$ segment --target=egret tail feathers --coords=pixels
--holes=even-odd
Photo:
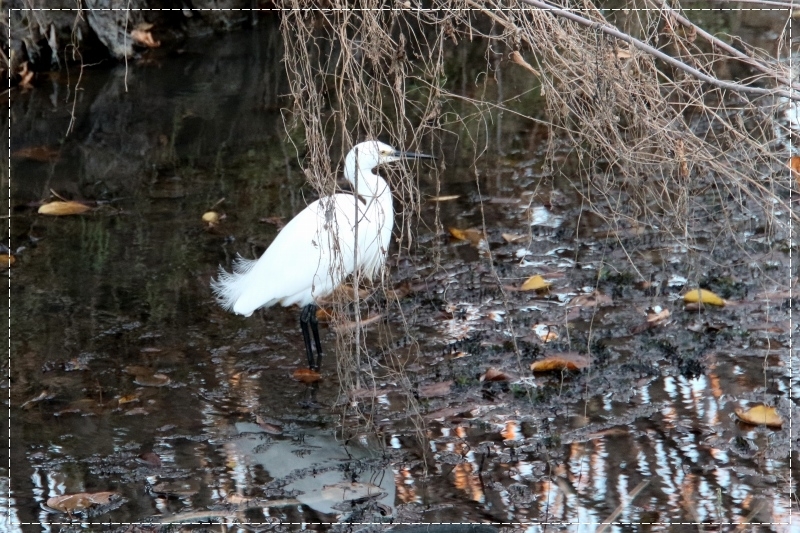
[[[251,279],[257,260],[244,259],[239,255],[233,264],[233,272],[230,273],[220,266],[218,278],[211,281],[211,287],[217,298],[218,303],[226,310],[247,316],[250,316],[257,307],[250,309],[245,309],[241,305],[237,305],[240,301],[243,295],[252,290],[252,281]]]

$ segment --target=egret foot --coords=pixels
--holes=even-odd
[[[322,351],[319,333],[317,315],[317,306],[312,303],[303,307],[301,311],[300,324],[306,350],[309,367],[309,369],[319,372],[321,367]],[[313,334],[314,342],[317,354],[316,367],[314,364],[314,360],[311,343],[311,334]],[[311,331],[309,333],[309,326]]]

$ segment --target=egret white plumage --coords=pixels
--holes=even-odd
[[[221,306],[238,314],[249,316],[257,309],[279,303],[284,306],[299,304],[302,308],[300,322],[310,369],[320,369],[322,355],[316,313],[316,300],[331,294],[344,279],[358,270],[372,279],[384,265],[394,224],[394,214],[391,191],[387,182],[372,171],[379,165],[409,158],[432,158],[428,155],[401,151],[378,141],[367,141],[356,145],[345,157],[344,176],[353,185],[353,194],[334,194],[312,202],[283,228],[258,260],[237,258],[230,273],[220,267],[219,277],[210,284]],[[309,328],[313,334],[317,357],[316,366],[313,357]]]

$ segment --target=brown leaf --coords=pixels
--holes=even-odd
[[[789,164],[789,168],[792,170],[792,174],[800,187],[800,156],[791,156]]]
[[[60,151],[56,148],[44,146],[32,146],[18,149],[11,154],[12,158],[23,158],[41,162],[54,162],[59,159]]]
[[[275,225],[278,229],[282,229],[286,224],[284,218],[279,216],[273,216],[271,217],[267,217],[259,219],[259,222],[269,223]]]
[[[342,332],[353,331],[359,327],[365,327],[378,322],[383,318],[383,314],[374,314],[358,321],[345,321],[335,324],[332,329],[336,332],[340,333]]]
[[[79,202],[71,201],[55,201],[43,204],[39,207],[38,212],[40,214],[54,216],[63,216],[81,214],[91,209],[88,205]]]
[[[783,423],[782,419],[774,407],[762,405],[758,405],[746,410],[736,408],[735,411],[737,417],[744,422],[755,425],[764,425],[773,428],[781,428]]]
[[[296,380],[308,384],[320,381],[322,378],[320,373],[310,369],[306,368],[299,368],[293,372],[292,377]]]
[[[529,278],[523,283],[519,289],[521,291],[544,291],[548,289],[552,284],[546,281],[539,275],[534,275]]]
[[[483,231],[473,228],[467,229],[449,228],[448,230],[451,236],[458,240],[468,241],[472,244],[477,246],[483,239]]]
[[[489,367],[486,371],[480,378],[480,382],[487,381],[491,382],[494,381],[508,381],[512,379],[509,375],[493,367]]]
[[[572,299],[567,305],[567,307],[592,307],[613,305],[613,301],[612,298],[598,291],[593,291],[592,293],[579,295]]]
[[[112,498],[116,497],[118,493],[112,492],[100,492],[96,493],[82,493],[52,497],[47,500],[46,505],[50,508],[60,512],[69,513],[86,509],[96,505],[105,505],[111,502]]]
[[[570,352],[568,353],[563,353],[548,357],[544,359],[535,362],[531,364],[531,370],[535,372],[542,372],[558,370],[572,370],[570,371],[580,370],[588,366],[590,361],[588,357],[575,353]]]
[[[419,386],[419,396],[422,398],[428,398],[440,396],[446,396],[450,391],[453,381],[447,381],[441,382]]]
[[[0,268],[8,268],[16,262],[16,258],[12,255],[8,254],[0,254]]]

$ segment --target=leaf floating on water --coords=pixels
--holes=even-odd
[[[317,382],[321,380],[322,378],[320,373],[310,369],[306,368],[299,368],[293,372],[292,377],[296,380],[308,384]]]
[[[437,196],[429,198],[429,201],[434,202],[440,202],[451,201],[460,198],[460,195],[444,195],[442,196]]]
[[[713,292],[703,289],[698,289],[687,292],[684,296],[684,303],[700,303],[708,305],[723,306],[726,304],[725,300],[721,298]]]
[[[38,212],[40,214],[54,216],[64,216],[81,214],[91,209],[88,205],[79,202],[71,201],[55,201],[43,204],[39,207]]]
[[[152,467],[159,468],[163,465],[159,455],[152,451],[150,452],[144,452],[138,456],[137,460],[142,463]]]
[[[8,254],[0,254],[0,268],[9,268],[16,262],[16,258],[12,255]]]
[[[474,245],[479,245],[484,240],[483,235],[483,231],[473,228],[467,229],[449,228],[448,230],[451,236],[458,240],[467,241]]]
[[[22,158],[42,162],[54,162],[59,159],[60,151],[56,148],[44,146],[33,146],[29,147],[25,147],[12,152],[11,157],[14,158]]]
[[[539,275],[534,275],[527,279],[522,285],[519,290],[524,291],[543,291],[548,289],[552,285]]]
[[[170,378],[164,374],[156,373],[157,374],[147,375],[141,374],[135,376],[134,383],[142,386],[157,387],[161,387],[170,384]]]
[[[119,398],[118,401],[118,405],[123,405],[129,403],[138,402],[139,400],[139,394],[129,394],[131,395],[126,395]]]
[[[783,423],[782,419],[774,407],[762,405],[758,405],[746,410],[735,408],[735,413],[740,420],[747,423],[755,425],[764,425],[773,428],[781,428]]]
[[[99,492],[97,493],[82,493],[52,497],[47,500],[46,506],[53,510],[64,513],[70,514],[74,512],[84,510],[94,506],[109,504],[115,498],[119,495],[114,492]]]
[[[575,371],[583,369],[589,365],[589,361],[588,357],[574,353],[561,353],[535,362],[531,364],[531,370],[535,372],[542,372],[560,370],[566,370]]]

